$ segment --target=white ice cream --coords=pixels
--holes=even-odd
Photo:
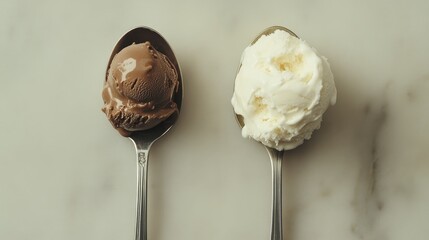
[[[255,43],[244,50],[242,58],[242,64],[236,78],[232,103],[235,112],[243,117],[245,125],[242,130],[243,137],[251,137],[267,146],[281,150],[292,149],[303,143],[304,139],[309,139],[313,131],[319,128],[322,120],[322,116],[330,104],[336,104],[336,90],[332,73],[325,57],[319,55],[316,50],[311,47],[305,42],[284,31],[277,30],[273,33],[262,37]]]

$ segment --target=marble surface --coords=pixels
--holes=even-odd
[[[286,153],[283,171],[284,226],[285,240],[427,240],[429,235],[429,146],[429,70],[428,66],[429,34],[428,1],[359,1],[341,0],[321,1],[203,1],[192,0],[174,1],[125,1],[8,0],[0,2],[0,82],[0,239],[22,240],[29,239],[101,239],[105,240],[134,239],[135,157],[132,143],[114,131],[101,111],[102,102],[100,94],[106,65],[111,50],[120,36],[135,26],[145,25],[156,29],[171,43],[181,64],[185,83],[185,96],[182,115],[174,129],[154,146],[151,153],[149,185],[149,240],[236,239],[259,240],[269,238],[270,206],[270,168],[267,152],[259,144],[242,138],[232,114],[230,100],[234,78],[241,53],[252,38],[265,28],[272,25],[282,25],[291,29],[329,58],[338,88],[338,103],[327,112],[321,129],[315,133],[313,139],[297,149]]]

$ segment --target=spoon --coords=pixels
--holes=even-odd
[[[264,145],[269,155],[271,164],[272,178],[272,204],[271,208],[272,212],[271,217],[271,228],[270,232],[271,240],[283,240],[282,215],[282,163],[284,151],[279,151],[273,148],[268,147]],[[273,26],[266,29],[257,36],[251,43],[252,46],[261,36],[272,34],[276,30],[282,30],[287,32],[293,36],[298,38],[298,36],[287,28],[280,26]],[[242,115],[235,114],[236,119],[240,127],[243,128],[245,124]],[[237,74],[241,67],[241,62],[237,72]]]
[[[179,113],[173,115],[153,128],[147,130],[134,132],[129,138],[135,146],[137,158],[137,188],[136,211],[136,240],[147,240],[147,217],[148,171],[149,152],[153,143],[168,132],[177,120],[180,112],[183,94],[183,85],[181,71],[177,60],[171,48],[168,43],[159,33],[152,29],[147,27],[138,27],[131,30],[121,37],[114,48],[111,55],[107,67],[106,80],[108,76],[108,70],[114,56],[124,48],[134,43],[143,43],[148,41],[153,45],[155,49],[167,56],[169,60],[173,63],[177,71],[179,84],[179,88],[177,92],[173,97],[174,101],[177,105]]]

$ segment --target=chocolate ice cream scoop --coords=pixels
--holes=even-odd
[[[114,56],[109,68],[102,94],[105,106],[102,109],[106,114],[112,125],[124,136],[130,136],[132,132],[150,129],[162,122],[172,115],[178,112],[177,104],[173,100],[173,96],[178,90],[179,81],[177,71],[171,61],[163,54],[159,52],[153,47],[149,41],[137,44],[133,44],[124,48]]]

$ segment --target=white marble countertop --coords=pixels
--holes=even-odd
[[[328,110],[321,129],[315,133],[313,139],[297,149],[286,153],[283,171],[284,222],[285,240],[427,240],[429,235],[429,123],[429,70],[428,66],[429,32],[429,1],[340,1],[225,1],[101,1],[8,0],[0,2],[0,103],[0,239],[59,239],[63,240],[90,239],[111,240],[134,238],[135,158],[132,143],[115,132],[102,112],[101,90],[107,60],[114,45],[120,36],[135,26],[146,25],[156,29],[170,42],[181,64],[185,85],[185,96],[181,118],[172,131],[153,146],[151,153],[149,188],[149,240],[234,240],[239,239],[254,240],[269,239],[270,209],[270,169],[268,156],[264,148],[255,142],[243,139],[233,116],[230,102],[234,77],[242,51],[253,37],[269,25],[282,25],[289,28],[329,58],[338,89],[338,104]]]

